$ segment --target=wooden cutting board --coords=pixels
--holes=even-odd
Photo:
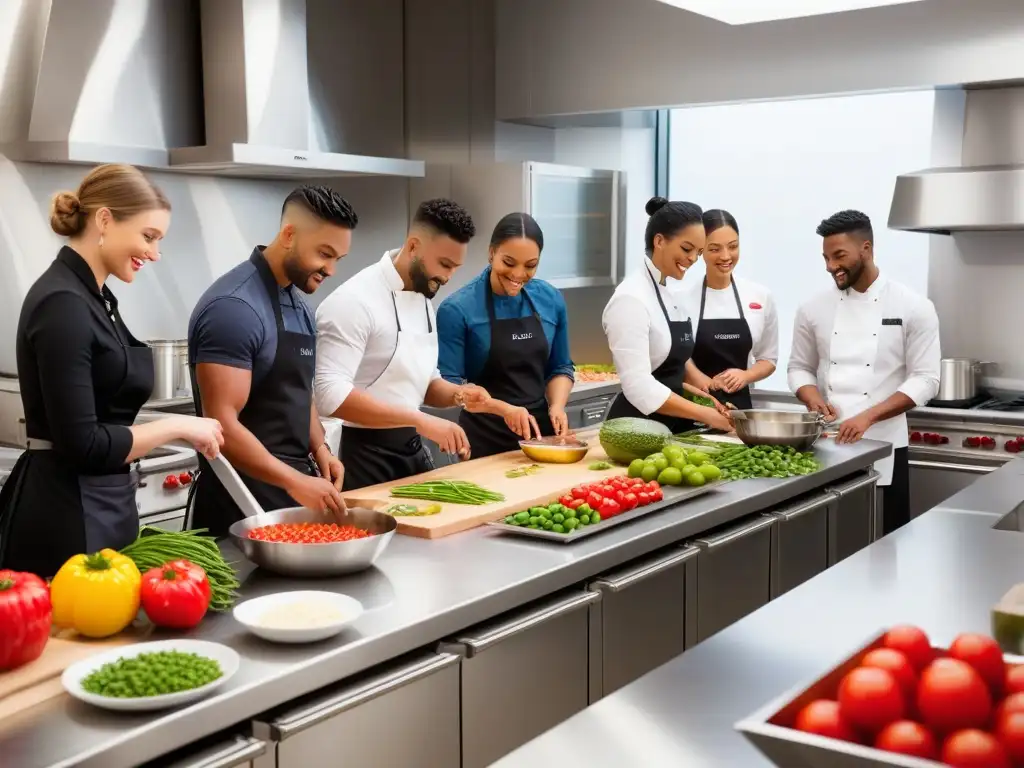
[[[377,485],[353,491],[351,495],[395,503],[425,504],[429,502],[391,498],[390,489],[396,486],[438,479],[456,479],[470,481],[488,489],[505,495],[505,501],[481,506],[450,504],[443,504],[441,513],[423,517],[398,517],[398,533],[425,538],[439,538],[470,529],[540,503],[549,503],[576,485],[606,477],[626,474],[626,468],[617,466],[601,471],[588,470],[588,464],[609,459],[597,439],[597,430],[578,434],[579,438],[589,443],[590,449],[582,461],[572,464],[540,464],[541,469],[533,474],[517,478],[506,478],[506,471],[536,463],[520,451],[516,451],[451,465],[391,483]]]

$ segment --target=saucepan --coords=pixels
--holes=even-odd
[[[790,446],[797,450],[808,450],[823,433],[826,419],[820,414],[814,412],[764,409],[746,409],[744,410],[733,410],[731,414],[737,435],[745,445],[773,445]]]
[[[978,361],[968,358],[945,358],[940,361],[940,379],[939,388],[934,400],[941,402],[958,403],[973,400],[979,392],[978,382],[983,367],[993,363],[982,361]]]

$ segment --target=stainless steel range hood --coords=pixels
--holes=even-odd
[[[958,232],[1024,230],[1024,86],[969,89],[966,94],[961,163],[959,167],[929,169],[899,176],[896,181],[888,224],[893,229],[938,234],[952,234]]]
[[[202,0],[201,15],[206,146],[171,148],[169,156],[171,170],[231,176],[270,177],[369,175],[423,177],[424,162],[319,151],[314,145],[313,114],[308,78],[306,0]],[[346,68],[339,56],[339,73]]]

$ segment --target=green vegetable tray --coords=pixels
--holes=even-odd
[[[600,523],[578,527],[568,534],[507,524],[502,520],[485,523],[490,527],[503,532],[568,544],[601,532],[621,524],[629,522],[710,492],[726,484],[728,480],[719,480],[696,487],[662,486],[663,500],[628,511],[607,519],[603,519]]]

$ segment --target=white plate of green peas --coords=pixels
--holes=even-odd
[[[94,706],[117,711],[145,711],[163,709],[189,703],[205,697],[223,685],[239,670],[240,657],[233,649],[221,644],[207,641],[184,639],[173,639],[143,643],[112,649],[76,663],[67,668],[62,675],[63,688],[73,697]]]

